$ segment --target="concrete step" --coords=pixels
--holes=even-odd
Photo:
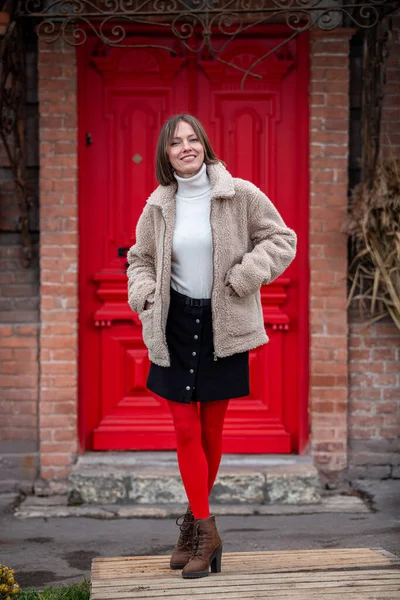
[[[45,497],[28,496],[18,507],[13,514],[19,519],[40,518],[80,517],[104,519],[150,518],[154,519],[175,518],[181,515],[184,510],[183,504],[160,504],[122,505],[84,504],[80,506],[70,506],[66,495]],[[337,495],[322,497],[321,503],[313,504],[228,504],[210,504],[210,513],[216,516],[283,516],[327,514],[333,513],[366,514],[372,512],[360,497],[352,496]]]
[[[98,453],[86,453],[79,458],[69,478],[69,497],[90,504],[120,504],[143,505],[185,504],[187,500],[178,469],[175,452],[100,452]],[[210,497],[210,502],[215,505],[254,505],[279,504],[298,505],[316,504],[321,502],[321,493],[319,475],[309,456],[279,455],[236,455],[228,454],[223,456],[218,476]]]

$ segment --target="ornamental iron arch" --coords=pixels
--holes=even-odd
[[[345,26],[367,29],[376,26],[382,18],[394,12],[399,6],[399,0],[14,0],[16,4],[15,18],[19,20],[32,19],[37,25],[38,38],[50,43],[61,38],[69,45],[77,46],[84,44],[89,35],[96,35],[105,46],[138,48],[150,46],[140,44],[132,31],[133,26],[154,28],[154,42],[151,46],[177,54],[176,45],[157,44],[157,35],[170,31],[187,52],[198,53],[206,51],[211,58],[221,62],[225,62],[221,56],[229,44],[239,36],[249,33],[252,28],[263,25],[280,23],[286,26],[287,36],[245,70],[231,63],[231,67],[243,72],[241,84],[242,90],[248,77],[261,78],[254,70],[258,64],[283,47],[300,34],[315,28],[328,31]]]

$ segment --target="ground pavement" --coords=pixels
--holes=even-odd
[[[91,559],[95,557],[168,554],[176,541],[178,531],[173,519],[128,518],[105,519],[81,517],[56,517],[16,518],[12,504],[16,496],[4,494],[0,501],[3,505],[0,517],[0,562],[14,568],[16,572],[16,580],[24,587],[42,587],[81,580],[83,576],[89,579]],[[301,507],[295,507],[290,514],[279,514],[256,516],[218,516],[218,525],[226,552],[265,550],[291,550],[327,548],[380,547],[400,556],[400,479],[374,482],[358,481],[355,486],[371,500],[364,505],[355,505],[351,512],[321,512],[317,505],[311,514],[302,514]]]

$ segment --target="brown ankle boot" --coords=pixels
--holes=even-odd
[[[193,553],[193,543],[194,521],[194,517],[192,512],[188,506],[187,512],[176,519],[176,523],[180,528],[180,535],[177,544],[174,548],[170,561],[170,568],[174,570],[181,569],[188,563]],[[180,524],[178,519],[183,519],[183,520]]]
[[[211,573],[217,573],[221,572],[222,541],[216,528],[215,516],[211,516],[205,519],[195,519],[194,526],[194,541],[193,554],[190,560],[184,568],[182,574],[182,578],[197,578],[204,577],[209,575],[209,567],[211,564]]]

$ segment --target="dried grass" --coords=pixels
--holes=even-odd
[[[364,182],[354,188],[345,230],[350,236],[356,254],[349,267],[349,277],[352,283],[348,300],[348,305],[357,301],[363,319],[368,315],[368,324],[389,315],[395,324],[400,330],[400,162],[393,155],[379,160],[371,190]]]

